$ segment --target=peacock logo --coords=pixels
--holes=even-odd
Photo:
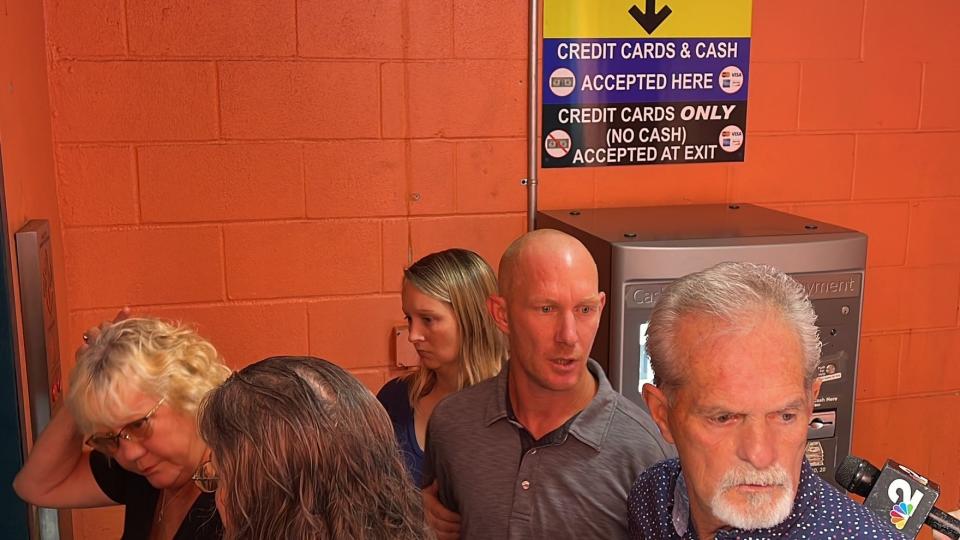
[[[901,530],[906,526],[907,522],[914,511],[914,506],[905,502],[901,502],[894,505],[890,512],[891,520],[892,524],[899,530]]]

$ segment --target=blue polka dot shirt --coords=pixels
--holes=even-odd
[[[902,540],[906,538],[865,507],[856,503],[820,478],[804,460],[797,493],[792,511],[783,522],[772,528],[751,530],[729,529],[719,530],[715,537],[719,540],[801,539],[832,540],[874,539]],[[629,524],[630,538],[636,540],[697,540],[697,534],[686,510],[686,523],[677,522],[674,510],[676,497],[681,497],[680,506],[685,504],[685,489],[676,489],[683,486],[679,460],[671,459],[660,463],[644,471],[634,484],[628,499]]]

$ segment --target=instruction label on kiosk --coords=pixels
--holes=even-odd
[[[743,161],[746,144],[746,117],[752,0],[545,0],[543,20],[542,166],[546,168]]]

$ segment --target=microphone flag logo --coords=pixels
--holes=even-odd
[[[901,502],[894,505],[890,512],[891,522],[898,530],[902,530],[905,526],[908,520],[914,511],[914,506],[905,502]]]

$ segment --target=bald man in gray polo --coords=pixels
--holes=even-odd
[[[647,467],[676,454],[664,440],[646,412],[613,390],[598,364],[588,359],[606,297],[598,289],[597,268],[589,253],[576,239],[557,231],[541,230],[524,235],[507,249],[500,264],[500,294],[487,302],[495,320],[510,340],[510,360],[500,375],[447,398],[437,406],[429,422],[424,473],[425,483],[437,482],[424,490],[427,520],[442,539],[627,538],[627,496],[634,479]]]

